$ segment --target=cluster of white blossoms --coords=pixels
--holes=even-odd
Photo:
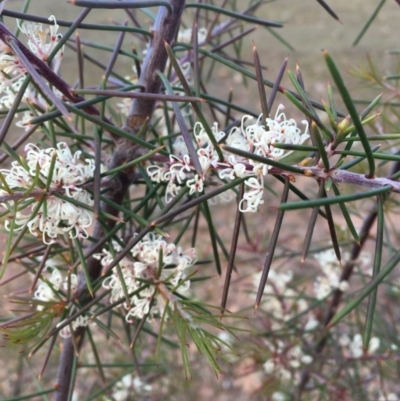
[[[153,388],[150,384],[146,384],[142,379],[132,374],[127,374],[113,386],[112,391],[111,398],[105,398],[105,400],[110,401],[127,401],[132,399],[133,394],[140,396],[144,396],[151,392]]]
[[[308,365],[313,362],[313,357],[303,352],[302,348],[298,345],[290,346],[289,348],[287,343],[281,340],[277,340],[273,342],[267,341],[266,344],[270,352],[270,356],[263,365],[265,373],[270,376],[272,375],[279,380],[288,381],[292,379],[298,383],[299,378],[299,369],[303,366]]]
[[[293,280],[293,272],[289,270],[285,272],[278,272],[272,269],[269,273],[260,308],[264,310],[264,304],[269,317],[269,328],[273,331],[282,330],[285,326],[286,322],[296,317],[308,309],[309,304],[304,297],[301,297],[291,288],[287,285]],[[318,323],[312,314],[307,314],[308,319],[305,323],[304,331],[310,331],[316,327]],[[260,272],[253,275],[253,286],[258,289],[262,272]]]
[[[35,144],[29,144],[24,148],[27,153],[25,162],[14,161],[10,170],[4,169],[0,170],[9,188],[2,187],[0,195],[9,195],[17,191],[26,191],[34,186],[45,190],[44,185],[48,184],[47,193],[43,193],[43,199],[32,198],[25,202],[17,205],[12,201],[5,202],[5,206],[12,212],[17,206],[17,211],[14,217],[15,230],[20,230],[26,224],[31,233],[36,236],[41,232],[44,243],[52,243],[59,234],[69,233],[70,238],[89,236],[87,230],[93,223],[93,213],[90,209],[93,205],[93,200],[90,193],[79,186],[94,176],[94,160],[86,159],[83,163],[80,159],[80,150],[73,154],[66,143],[60,142],[56,148],[39,149]],[[57,192],[68,197],[72,202],[60,198],[55,195]],[[88,207],[83,207],[72,201],[80,202]],[[10,222],[6,221],[5,227],[9,230]],[[28,213],[24,214],[22,211],[23,207]],[[32,214],[35,209],[36,213]]]
[[[315,255],[315,259],[319,262],[323,275],[318,275],[314,282],[314,292],[317,298],[318,299],[322,299],[328,296],[333,290],[339,289],[344,292],[348,290],[349,286],[348,281],[340,281],[340,276],[342,272],[342,268],[339,262],[333,249],[329,249]]]
[[[179,30],[177,38],[177,42],[187,43],[191,43],[193,34],[193,30],[192,28],[189,28],[185,29]],[[203,27],[199,28],[197,33],[198,37],[198,44],[200,45],[205,42],[206,38],[207,38],[208,32],[207,28]]]
[[[27,72],[26,68],[22,65],[18,57],[14,55],[10,47],[2,42],[0,42],[0,108],[4,108],[9,109],[14,102],[16,95],[25,79]],[[54,16],[50,16],[49,20],[52,24],[44,28],[42,24],[38,24],[24,21],[19,25],[19,29],[28,39],[27,44],[32,53],[44,62],[47,62],[51,53],[63,35],[57,33],[59,27]],[[37,105],[36,109],[45,109],[48,107],[46,101],[41,94],[36,91],[30,84],[24,94],[22,101],[29,105]],[[62,47],[52,60],[51,68],[54,72],[58,72],[64,53],[64,47]],[[21,121],[17,122],[17,126],[23,126],[24,122],[32,118],[31,111],[26,111]],[[56,95],[59,95],[59,91],[55,90]]]
[[[65,296],[69,292],[72,298],[78,289],[78,281],[76,273],[65,276],[54,266],[60,263],[58,260],[48,259],[46,262],[42,277],[38,282],[36,289],[33,296],[33,299],[41,302],[37,305],[37,310],[41,311],[45,309],[47,303],[50,304],[67,301]],[[66,338],[71,336],[71,329],[75,330],[79,327],[86,327],[89,322],[89,317],[81,315],[71,322],[71,324],[61,329],[59,333],[61,337]],[[70,312],[72,313],[77,308],[73,307]],[[64,322],[60,321],[57,325],[58,326]],[[39,304],[42,302],[46,304]]]
[[[357,333],[352,338],[347,334],[342,334],[339,338],[339,344],[341,345],[343,354],[347,357],[354,358],[359,358],[366,354],[373,354],[379,349],[380,345],[380,339],[376,337],[371,337],[368,348],[364,353],[363,343],[363,339],[361,334]]]
[[[186,272],[189,267],[193,266],[196,261],[196,254],[193,248],[183,251],[181,247],[167,241],[161,236],[150,232],[130,250],[130,255],[123,258],[119,263],[123,279],[123,283],[116,267],[112,269],[111,275],[103,281],[103,287],[111,289],[110,304],[125,297],[124,284],[128,294],[135,292],[124,305],[127,310],[126,321],[131,323],[133,317],[142,318],[149,313],[153,316],[158,312],[162,315],[166,302],[174,300],[167,298],[164,291],[158,290],[156,285],[151,285],[140,290],[149,281],[157,284],[162,281],[173,289],[179,288],[180,292],[188,289],[190,285]],[[101,261],[102,267],[107,268],[114,259],[115,254],[104,248],[102,253],[94,256]],[[117,253],[122,250],[121,246],[114,240],[112,249]],[[160,256],[162,254],[162,267],[160,277],[156,276],[161,263]]]
[[[393,392],[388,392],[380,391],[378,395],[377,401],[399,401],[400,397],[395,393]]]
[[[271,396],[272,401],[286,401],[287,399],[286,394],[282,392],[278,391],[275,391]]]
[[[221,161],[202,124],[197,122],[194,127],[193,131],[197,148],[197,153],[203,173],[201,178],[196,172],[183,138],[179,137],[174,144],[174,154],[170,156],[169,162],[162,165],[151,165],[147,167],[147,173],[153,182],[167,182],[165,197],[168,203],[178,192],[182,185],[187,185],[190,189],[190,193],[203,192],[205,176],[213,170],[218,171],[220,179],[233,180],[237,178],[248,177],[245,183],[245,193],[239,205],[240,212],[256,212],[259,205],[263,203],[264,177],[268,172],[268,165],[243,157],[224,152],[224,160]],[[213,136],[217,142],[223,140],[226,145],[264,157],[276,160],[284,156],[284,150],[276,148],[273,144],[300,144],[309,138],[308,131],[308,124],[304,119],[303,123],[306,127],[303,133],[294,119],[287,119],[283,112],[284,106],[280,104],[274,118],[267,118],[265,124],[262,123],[262,114],[257,120],[255,124],[245,124],[252,116],[244,116],[240,127],[233,128],[228,134],[218,129],[217,122],[211,127]]]
[[[62,35],[58,33],[59,25],[57,24],[55,16],[51,15],[48,19],[52,24],[45,28],[44,28],[42,24],[33,23],[25,21],[21,24],[19,24],[19,29],[28,39],[28,47],[38,58],[47,63],[50,55],[62,37]],[[52,69],[56,72],[58,71],[64,52],[64,46],[55,56],[53,59]]]
[[[78,283],[77,282],[77,276],[74,274],[64,277],[58,269],[52,265],[52,261],[48,260],[46,263],[46,266],[43,273],[49,277],[41,279],[40,278],[34,294],[33,299],[43,302],[50,303],[57,302],[63,300],[64,298],[60,293],[60,291],[68,292],[68,286],[72,294],[76,292]],[[38,310],[44,310],[44,305],[38,305]]]

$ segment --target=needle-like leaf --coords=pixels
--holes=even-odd
[[[284,211],[280,210],[277,215],[274,227],[269,244],[267,252],[266,260],[265,260],[261,277],[257,292],[255,304],[255,310],[257,310],[260,304],[267,280],[269,271],[272,263],[279,236],[280,231],[282,224],[284,215]],[[283,204],[287,201],[288,197],[290,180],[285,176],[285,181],[284,188],[282,194],[281,200],[281,204]]]
[[[360,121],[359,117],[353,102],[336,65],[330,55],[324,50],[324,56],[329,69],[334,80],[338,88],[343,100],[352,119],[355,127],[360,138],[367,157],[369,168],[369,173],[368,177],[373,179],[375,172],[375,165],[373,155],[369,146],[368,140],[365,133],[363,126]]]

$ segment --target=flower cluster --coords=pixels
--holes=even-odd
[[[47,304],[51,304],[61,302],[66,302],[66,298],[65,295],[69,292],[72,296],[76,293],[78,286],[77,274],[69,274],[68,276],[64,276],[55,266],[61,262],[49,258],[46,262],[42,277],[39,281],[33,296],[33,299],[39,301],[37,308],[37,310],[41,311],[45,309]],[[71,336],[71,328],[74,330],[79,327],[86,327],[89,322],[89,316],[79,316],[68,325],[62,328],[59,333],[61,337],[66,338]],[[76,311],[76,307],[73,307],[70,312]],[[64,321],[60,321],[57,326],[61,325]]]
[[[0,195],[10,194],[5,190],[18,191],[26,191],[34,186],[38,187],[47,184],[47,195],[42,199],[33,198],[24,203],[17,205],[12,201],[4,204],[12,211],[18,206],[15,218],[16,230],[21,229],[26,224],[32,234],[36,235],[41,231],[44,243],[52,243],[59,234],[68,233],[71,238],[88,236],[87,230],[93,222],[93,213],[89,208],[94,204],[89,192],[78,186],[84,183],[93,176],[95,166],[93,160],[85,159],[84,164],[80,159],[80,150],[73,154],[66,143],[60,142],[56,148],[40,149],[35,144],[28,144],[25,149],[27,153],[25,162],[14,161],[10,170],[2,169],[0,172],[3,176],[8,187],[0,190]],[[56,196],[57,192],[67,196],[72,201],[67,201]],[[26,214],[20,212],[24,207],[30,211]],[[7,220],[5,227],[9,228],[10,224]],[[84,204],[87,208],[78,205],[79,203]],[[36,213],[32,214],[35,209]]]
[[[146,383],[140,378],[136,376],[131,374],[127,374],[113,386],[112,391],[112,398],[108,398],[105,400],[120,401],[126,401],[132,398],[133,393],[139,396],[144,396],[151,392],[153,389],[152,385]]]
[[[0,96],[0,108],[4,108],[9,109],[14,102],[16,95],[25,79],[27,71],[18,58],[13,53],[10,47],[4,43],[0,43]],[[42,61],[46,62],[62,36],[57,33],[59,27],[54,16],[50,16],[49,20],[54,24],[44,28],[42,24],[31,23],[25,21],[19,25],[19,29],[28,39],[27,43],[30,50]],[[47,109],[47,103],[41,94],[30,84],[24,94],[22,101],[29,105],[35,105],[36,110]],[[51,68],[54,72],[58,72],[64,53],[64,47],[62,47],[52,60]],[[21,121],[17,122],[17,126],[23,126],[23,123],[32,118],[31,111],[26,111]],[[56,95],[59,95],[59,91],[55,90]]]
[[[319,253],[315,255],[315,259],[319,262],[323,275],[323,276],[318,275],[314,283],[314,292],[318,300],[326,297],[334,290],[339,289],[344,292],[348,290],[350,284],[346,281],[340,281],[340,277],[342,270],[339,262],[333,249],[330,249],[323,252]]]
[[[186,28],[188,29],[183,29],[178,32],[177,42],[187,43],[191,43],[193,34],[193,32],[192,28]],[[198,38],[198,43],[201,45],[206,39],[208,34],[208,30],[204,27],[198,29],[198,34],[197,32]]]
[[[71,293],[75,293],[77,289],[77,276],[74,274],[70,274],[69,277],[64,277],[58,269],[52,265],[50,259],[46,264],[44,271],[44,273],[49,273],[47,279],[39,279],[37,287],[34,293],[33,299],[46,303],[58,302],[64,298],[60,295],[60,291],[67,292],[69,286]],[[38,305],[38,310],[43,310],[45,306],[41,305]]]
[[[270,356],[263,365],[265,373],[268,375],[273,375],[281,380],[288,381],[293,378],[297,383],[299,379],[299,373],[298,371],[301,366],[308,365],[313,361],[313,357],[303,352],[303,351],[299,345],[295,345],[289,348],[286,343],[278,339],[276,342],[266,342],[270,352]]]
[[[355,358],[361,358],[364,354],[362,334],[356,333],[351,340],[348,334],[342,334],[339,339],[339,344],[341,345],[343,354],[348,357]],[[368,348],[365,352],[367,354],[373,354],[379,349],[380,345],[380,339],[376,337],[371,337]]]
[[[190,281],[186,279],[186,270],[196,262],[196,254],[193,248],[183,251],[181,247],[168,242],[159,235],[149,233],[131,249],[129,256],[123,258],[119,263],[120,274],[115,266],[110,276],[103,281],[103,287],[111,290],[110,303],[125,298],[124,285],[128,294],[134,293],[123,305],[127,309],[126,320],[131,323],[133,317],[141,318],[150,313],[154,315],[158,312],[162,315],[165,303],[169,300],[165,291],[166,285],[162,286],[162,291],[156,284],[163,282],[173,288],[179,287],[179,290],[184,291],[190,287]],[[95,255],[101,262],[102,266],[107,268],[114,258],[114,253],[104,248],[102,253]],[[119,252],[123,249],[114,240],[113,245],[113,252]],[[155,285],[144,286],[150,281],[155,283]],[[157,275],[161,264],[161,276]]]
[[[342,269],[334,251],[331,249],[315,255],[321,267],[322,273],[314,279],[314,287],[305,286],[301,288],[294,285],[289,286],[293,279],[293,273],[289,270],[280,272],[276,270],[270,270],[263,297],[263,302],[258,309],[265,314],[262,321],[264,330],[268,330],[269,335],[267,340],[263,339],[263,343],[266,355],[263,365],[263,371],[268,375],[268,380],[276,380],[279,391],[275,392],[272,399],[282,400],[291,398],[286,392],[288,383],[296,385],[300,383],[302,372],[310,369],[308,365],[312,363],[316,355],[312,352],[307,352],[316,341],[315,330],[322,327],[317,318],[319,311],[319,306],[315,306],[315,300],[320,305],[320,301],[336,289],[346,290],[349,286],[347,282],[339,280]],[[381,347],[381,338],[374,336],[370,339],[367,349],[364,348],[362,335],[358,333],[348,334],[341,328],[334,337],[334,342],[337,346],[337,352],[329,358],[336,363],[328,364],[321,373],[321,377],[327,377],[334,374],[336,368],[341,369],[344,363],[363,361],[362,370],[354,374],[358,380],[369,380],[366,389],[376,399],[385,399],[385,393],[379,380],[375,383],[376,372],[372,364],[382,355],[375,355]],[[358,259],[351,261],[359,267],[360,274],[370,274],[370,259],[367,253],[362,252]],[[258,287],[261,273],[256,273],[254,277],[254,286]],[[311,379],[317,385],[321,384],[320,379],[316,376]],[[348,260],[349,256],[344,252],[343,260]],[[398,347],[392,344],[391,349],[396,351]],[[349,366],[349,372],[357,371]],[[370,361],[372,366],[367,366]],[[389,393],[391,398],[394,393]],[[310,309],[315,308],[315,312]]]
[[[19,26],[20,31],[28,37],[28,46],[32,52],[41,60],[47,62],[50,55],[62,37],[62,35],[58,33],[59,26],[56,21],[55,17],[52,15],[47,19],[54,24],[44,28],[42,24],[38,24],[25,21]],[[64,46],[55,56],[53,60],[53,64],[52,68],[56,73],[58,71],[64,52]]]
[[[202,177],[196,174],[194,166],[182,137],[176,140],[174,146],[174,155],[170,155],[169,163],[148,166],[147,171],[150,178],[157,183],[162,182],[167,182],[165,197],[168,203],[177,193],[180,187],[185,183],[190,189],[190,193],[202,192],[204,188],[204,178],[212,170],[218,170],[220,179],[233,180],[237,178],[248,177],[245,183],[245,192],[238,208],[243,212],[256,212],[259,205],[263,203],[264,177],[268,172],[268,165],[243,157],[224,152],[224,160],[221,161],[202,124],[197,121],[193,131],[197,148],[197,154],[203,173]],[[302,122],[307,126],[304,133],[298,128],[296,121],[292,119],[288,120],[282,111],[284,107],[280,104],[274,118],[267,118],[264,125],[260,115],[255,124],[245,124],[252,116],[244,116],[240,127],[233,128],[228,134],[218,129],[217,122],[212,127],[212,134],[217,142],[224,140],[228,146],[243,150],[269,159],[278,159],[284,156],[284,151],[275,147],[274,144],[300,144],[309,138],[307,121]]]
[[[74,319],[71,323],[71,324],[64,327],[59,331],[60,336],[63,338],[67,338],[71,336],[71,328],[73,332],[74,331],[79,327],[87,327],[90,322],[89,318],[90,317],[81,315]],[[57,327],[64,323],[64,321],[60,321],[56,326]]]
[[[299,315],[308,309],[309,305],[304,297],[299,297],[297,293],[287,285],[293,280],[293,272],[289,270],[285,272],[278,272],[272,269],[269,273],[267,282],[265,286],[263,298],[263,304],[259,306],[262,308],[264,303],[269,316],[269,327],[274,331],[280,330],[285,327],[285,323]],[[306,321],[304,330],[307,331],[314,329],[318,324],[312,314],[308,314],[308,320]],[[254,275],[253,281],[255,288],[258,288],[262,272],[259,272]]]

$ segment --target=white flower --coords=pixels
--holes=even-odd
[[[358,358],[362,356],[363,354],[363,345],[362,338],[361,334],[356,334],[353,338],[349,345],[349,349],[351,354],[354,358]]]
[[[275,363],[273,359],[268,359],[263,365],[264,370],[266,374],[270,374],[274,373],[275,369]]]
[[[136,317],[140,319],[149,313],[150,309],[150,304],[154,293],[153,289],[148,288],[140,292],[140,297],[135,295],[131,298],[134,305],[132,308],[130,308],[128,313],[127,313],[125,318],[128,323],[133,323],[131,317]]]
[[[274,392],[272,395],[272,400],[275,401],[285,401],[287,399],[285,394],[282,392]]]
[[[380,339],[376,337],[372,337],[370,340],[368,348],[368,353],[371,354],[375,353],[379,348],[380,346]]]
[[[79,327],[87,327],[90,322],[89,317],[87,316],[80,315],[80,316],[71,322],[71,326],[73,331],[74,331]],[[71,336],[71,332],[70,325],[67,325],[61,329],[59,333],[62,338],[67,338]],[[57,327],[61,325],[65,321],[61,321],[55,326]]]
[[[255,149],[255,153],[266,157],[270,157],[275,159],[283,157],[285,151],[274,147],[274,143],[293,144],[302,144],[305,140],[309,138],[308,132],[308,124],[305,120],[301,122],[306,126],[304,133],[298,128],[295,120],[291,119],[287,120],[285,114],[280,111],[284,109],[284,105],[279,105],[274,119],[267,118],[265,127],[262,123],[262,115],[260,115],[256,123],[248,126],[244,128],[244,120],[253,118],[250,116],[245,116],[242,120],[242,130],[249,143],[253,145]]]
[[[284,150],[273,147],[275,143],[300,144],[309,138],[307,122],[302,122],[307,126],[304,132],[298,127],[296,121],[292,119],[288,120],[282,110],[284,106],[280,105],[274,118],[267,118],[264,125],[261,114],[255,124],[246,125],[246,122],[253,117],[247,115],[242,118],[241,126],[232,128],[228,135],[220,130],[215,122],[211,127],[211,134],[216,142],[225,141],[226,145],[268,158],[277,159],[285,155]],[[223,160],[221,160],[205,128],[200,122],[195,122],[193,129],[194,141],[198,148],[197,155],[204,174],[201,180],[205,179],[206,174],[211,170],[218,170],[220,179],[234,180],[237,178],[250,177],[245,183],[245,193],[239,205],[240,212],[256,212],[259,205],[263,203],[264,181],[264,176],[268,174],[269,167],[266,163],[255,162],[252,158],[242,157],[222,151]],[[182,185],[185,180],[190,189],[190,194],[202,191],[203,185],[199,178],[195,178],[195,169],[188,153],[186,144],[181,136],[173,144],[175,155],[170,155],[170,164],[166,163],[162,166],[149,166],[147,170],[149,177],[156,182],[167,182],[166,195],[166,201],[170,201],[178,192],[177,184]]]
[[[316,319],[314,314],[312,313],[311,312],[309,317],[304,327],[304,331],[312,331],[318,327],[319,325],[319,321]]]
[[[61,273],[56,267],[52,266],[51,260],[47,261],[47,262],[43,272],[47,278],[43,277],[44,278],[39,279],[38,283],[32,299],[47,303],[63,301],[64,297],[60,291],[64,291],[65,294],[69,288],[72,294],[77,291],[77,276],[74,274],[64,277]],[[45,309],[44,305],[38,305],[36,309],[41,310]],[[46,274],[50,272],[50,275]]]
[[[234,127],[230,132],[226,140],[226,144],[232,147],[246,151],[250,151],[251,149],[251,145],[244,135],[241,129],[237,127]],[[242,121],[243,123],[243,118]]]
[[[380,394],[378,399],[376,400],[379,401],[399,401],[399,397],[395,394],[397,393],[390,392],[392,393],[385,393],[381,391],[380,390]]]
[[[338,286],[338,287],[342,292],[346,292],[349,288],[349,282],[347,281],[341,281]]]
[[[173,144],[173,149],[176,156],[180,158],[184,156],[182,155],[188,154],[188,149],[186,144],[182,136],[181,136],[177,138]]]
[[[203,126],[200,122],[196,122],[194,126],[193,131],[196,141],[197,144],[199,148],[205,148],[211,145],[209,137],[204,127]],[[223,131],[219,131],[217,122],[216,124],[215,122],[211,128],[212,133],[216,140],[217,142],[225,136],[225,134]]]
[[[339,344],[343,347],[347,347],[350,343],[351,342],[350,337],[346,334],[342,334],[339,338]]]
[[[177,40],[177,42],[190,43],[191,43],[193,33],[192,28],[188,28],[183,30],[179,30]],[[202,44],[205,40],[209,31],[204,27],[198,29],[197,33],[198,37],[198,44]]]
[[[10,108],[14,101],[15,97],[21,86],[25,78],[27,71],[18,58],[13,54],[11,49],[6,44],[0,43],[0,93],[3,91],[4,95],[0,100],[0,107]],[[22,33],[28,37],[28,46],[33,53],[43,61],[47,62],[49,56],[57,44],[61,36],[57,34],[58,26],[55,17],[51,16],[49,20],[55,23],[48,28],[43,28],[43,25],[24,21],[19,27]],[[25,92],[23,97],[23,101],[32,105],[38,105],[40,108],[47,109],[47,103],[39,93],[30,85]],[[53,57],[51,68],[57,73],[63,56],[64,47]],[[54,90],[55,94],[58,91]]]
[[[113,387],[112,392],[112,401],[127,401],[133,393],[140,395],[144,395],[152,391],[152,386],[146,383],[138,377],[131,374],[126,374],[128,375],[123,376],[121,380],[116,383]]]
[[[169,169],[169,172],[171,176],[170,180],[171,179],[176,179],[176,180],[180,185],[184,179],[185,180],[186,176],[186,172],[190,172],[192,168],[192,165],[191,160],[189,155],[184,155],[181,160],[177,157],[172,155],[170,157],[171,165]],[[167,174],[164,175],[167,176]]]
[[[262,184],[255,177],[251,177],[245,181],[245,186],[251,189],[245,192],[242,199],[239,204],[239,210],[242,212],[256,212],[258,208],[258,205],[265,203],[262,199],[264,188]],[[244,208],[243,204],[246,204],[246,208]]]
[[[190,189],[189,193],[190,195],[196,192],[202,193],[204,186],[204,180],[201,178],[196,174],[194,178],[190,180],[187,181],[187,185]]]
[[[111,289],[110,303],[125,298],[124,284],[129,295],[135,292],[124,305],[127,310],[126,317],[127,322],[131,323],[134,318],[142,318],[148,314],[153,317],[158,311],[161,316],[165,306],[164,298],[155,292],[157,286],[151,285],[141,290],[140,289],[144,284],[140,279],[156,283],[162,280],[172,288],[179,286],[179,291],[186,291],[190,285],[190,281],[186,279],[186,270],[196,262],[196,254],[193,248],[183,251],[181,247],[167,241],[162,237],[153,233],[149,233],[131,249],[130,255],[123,258],[119,263],[124,285],[117,269],[113,268],[110,276],[105,279],[102,284],[104,288]],[[101,261],[102,266],[107,268],[114,259],[115,254],[104,248],[102,253],[93,256]],[[112,245],[116,254],[123,249],[118,243],[113,241]],[[160,277],[157,276],[160,262],[160,251],[162,255],[163,268]],[[153,299],[153,308],[150,307]]]
[[[315,294],[317,299],[323,299],[325,298],[331,293],[332,289],[331,284],[327,278],[321,277],[317,277],[315,281],[314,282],[314,292]]]
[[[342,346],[344,348],[348,347],[348,351],[353,358],[359,358],[364,355],[363,342],[362,335],[358,333],[354,335],[353,339],[349,342],[345,341],[347,335],[341,336],[344,337],[340,339],[339,342]],[[376,337],[371,337],[369,344],[368,349],[365,353],[371,354],[375,353],[378,349],[380,345],[380,339]]]
[[[150,179],[155,182],[158,183],[164,180],[164,174],[166,171],[164,167],[153,165],[151,165],[147,167],[147,173]]]
[[[56,191],[62,190],[61,194],[86,205],[89,209],[93,205],[93,201],[89,192],[77,186],[84,183],[93,176],[95,166],[93,160],[86,159],[84,164],[79,159],[81,152],[77,151],[73,154],[66,143],[59,142],[57,148],[39,149],[35,144],[28,144],[25,149],[27,151],[26,160],[27,169],[16,161],[13,161],[11,170],[0,170],[11,190],[26,190],[32,186],[36,175],[45,183],[48,181],[52,164],[54,162],[49,189]],[[51,194],[46,196],[40,207],[37,200],[28,206],[28,214],[18,211],[15,218],[16,230],[21,230],[25,223],[32,234],[37,236],[37,231],[41,231],[44,243],[51,243],[60,234],[68,233],[71,238],[88,236],[87,229],[92,225],[94,212]],[[30,213],[39,207],[37,214],[33,215]],[[9,222],[6,222],[5,228],[9,227]],[[6,191],[1,191],[2,196]]]
[[[28,46],[30,49],[37,57],[46,62],[50,54],[53,50],[62,36],[63,35],[57,34],[59,26],[56,22],[56,19],[53,15],[48,18],[54,24],[44,28],[42,24],[38,24],[24,21],[19,27],[22,33],[26,35],[29,39],[28,42]],[[54,60],[56,66],[52,69],[57,73],[63,53],[63,48],[58,53]]]
[[[338,289],[344,292],[348,290],[350,286],[348,281],[340,281],[340,277],[342,272],[342,269],[337,258],[335,253],[333,249],[330,249],[319,253],[314,256],[319,263],[323,274],[322,276],[317,276],[314,282],[314,292],[318,299],[322,299],[326,297],[334,290]]]
[[[308,364],[312,363],[313,359],[312,356],[308,355],[302,355],[300,359],[303,364]]]
[[[246,165],[237,160],[234,155],[230,155],[228,159],[229,163],[227,168],[220,170],[219,175],[220,179],[230,178],[228,179],[233,180],[237,178],[240,178],[254,174],[254,172],[247,170]]]

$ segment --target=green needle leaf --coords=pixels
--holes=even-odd
[[[345,219],[347,227],[352,235],[356,243],[359,243],[359,237],[356,229],[353,223],[349,213],[344,203],[338,203],[339,206]],[[334,183],[332,186],[333,191],[337,197],[341,195],[339,190],[337,186]]]
[[[326,198],[312,200],[305,202],[295,202],[283,204],[282,203],[279,207],[280,210],[296,210],[306,208],[336,204],[345,202],[349,202],[370,197],[380,194],[390,192],[393,186],[387,185],[377,189],[360,193],[354,193],[349,195],[345,195]]]
[[[83,251],[81,243],[79,238],[75,238],[74,242],[78,253],[79,258],[85,278],[87,286],[87,288],[92,297],[93,297],[93,291],[92,282],[90,277],[86,260]]]
[[[333,60],[329,54],[324,50],[324,56],[329,69],[332,76],[338,88],[343,100],[352,119],[366,154],[369,167],[369,178],[373,178],[375,173],[375,165],[373,155],[369,145],[369,143],[362,124],[360,120],[356,109],[348,91],[340,74]]]
[[[235,19],[236,20],[240,20],[244,21],[263,26],[272,27],[280,27],[284,26],[280,23],[261,19],[247,15],[243,13],[239,13],[223,8],[208,4],[202,3],[187,3],[184,8],[199,8],[209,10],[214,12],[220,14],[226,15]]]
[[[383,245],[384,227],[384,198],[382,195],[378,195],[377,200],[377,222],[376,241],[374,262],[373,271],[373,279],[379,274],[382,258]],[[365,329],[363,341],[364,349],[368,349],[369,343],[370,342],[373,325],[375,308],[376,304],[378,286],[372,290],[369,298],[367,310],[366,319]]]
[[[381,1],[376,8],[360,32],[357,36],[354,42],[353,41],[353,46],[356,46],[362,38],[368,29],[371,24],[377,16],[380,10],[383,6],[386,1],[387,0],[381,0]]]
[[[212,248],[213,249],[214,259],[216,264],[216,268],[219,275],[221,275],[221,265],[218,250],[216,235],[216,231],[211,214],[207,201],[206,201],[201,204],[201,208],[204,216],[207,222],[207,223],[209,230]]]

